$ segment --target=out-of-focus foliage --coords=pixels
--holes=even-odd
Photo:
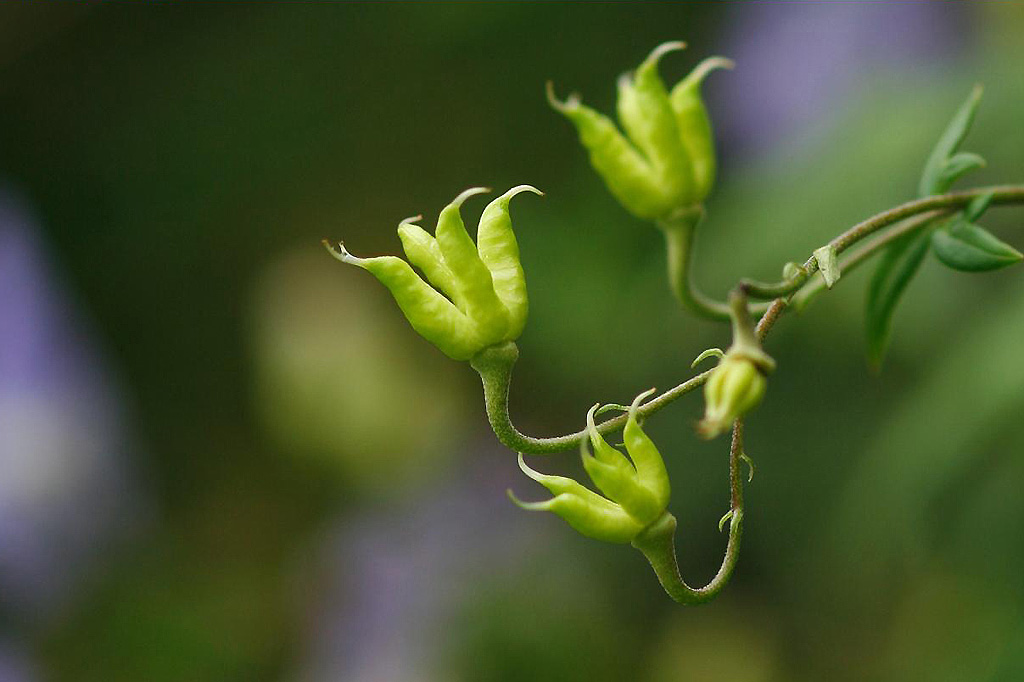
[[[453,431],[466,428],[467,406],[456,398],[459,379],[445,372],[444,361],[428,348],[405,341],[409,329],[381,311],[390,304],[373,283],[355,272],[338,273],[338,268],[316,248],[285,255],[262,279],[256,293],[253,355],[257,381],[257,407],[266,429],[282,451],[318,461],[317,476],[340,474],[353,493],[365,489],[376,494],[395,493],[433,469],[443,468],[459,453]]]
[[[717,295],[743,275],[766,279],[858,220],[913,196],[923,161],[953,111],[976,81],[986,89],[968,144],[989,162],[966,179],[980,184],[1024,180],[1024,7],[1015,3],[637,4],[414,3],[0,6],[0,179],[33,207],[52,278],[67,292],[99,357],[78,360],[118,387],[138,503],[121,512],[135,535],[97,540],[95,559],[39,613],[28,613],[0,571],[0,671],[21,670],[19,681],[591,679],[704,680],[1017,680],[1024,674],[1024,503],[1018,485],[1024,478],[1024,281],[1014,267],[983,277],[951,272],[930,258],[901,301],[884,373],[865,370],[862,336],[865,273],[848,273],[801,316],[784,319],[766,349],[778,362],[771,390],[748,423],[747,450],[759,468],[747,492],[745,546],[733,586],[712,605],[684,611],[665,598],[641,556],[573,538],[558,519],[520,516],[502,496],[519,469],[488,433],[474,375],[415,335],[375,282],[332,261],[317,245],[323,236],[342,237],[366,254],[397,253],[394,225],[407,214],[430,213],[465,186],[535,184],[547,198],[517,206],[515,219],[531,300],[511,406],[523,428],[540,436],[580,428],[591,403],[624,402],[651,385],[672,386],[702,348],[727,344],[729,330],[679,312],[667,287],[660,234],[621,210],[593,173],[567,125],[543,102],[545,80],[574,85],[599,110],[612,111],[614,77],[664,39],[686,39],[689,55],[722,54],[737,58],[736,70],[707,81],[703,90],[720,143],[720,168],[701,235],[696,278]],[[711,575],[725,543],[715,524],[728,505],[724,450],[692,436],[701,405],[694,397],[648,421],[671,474],[682,570],[696,582]],[[999,208],[985,214],[985,228],[1019,249],[1024,240],[1021,211]],[[0,501],[0,558],[16,557],[26,525]],[[543,470],[581,478],[577,455],[545,461]],[[0,341],[25,322],[0,305]],[[28,394],[3,377],[6,402],[25,406]],[[683,77],[688,63],[663,65],[667,82]],[[46,514],[86,513],[43,499]],[[86,429],[67,440],[95,453]]]

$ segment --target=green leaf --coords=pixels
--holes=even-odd
[[[953,156],[969,130],[974,118],[982,93],[982,87],[978,84],[958,110],[936,144],[925,166],[919,186],[919,195],[923,197],[947,191],[953,181],[965,172],[978,165],[971,165],[981,158],[974,155],[961,155]]]
[[[995,191],[990,191],[973,199],[964,210],[964,216],[968,222],[975,222],[981,217],[988,208],[992,201],[995,195]]]
[[[1024,258],[1020,252],[1000,240],[981,227],[964,219],[956,219],[948,226],[935,232],[932,237],[932,242],[936,256],[942,263],[955,270],[974,272],[994,270],[1014,264]]]
[[[814,255],[827,288],[831,289],[835,282],[839,279],[841,274],[835,247],[829,244],[814,251]]]
[[[960,152],[949,158],[938,175],[936,182],[936,189],[934,193],[939,193],[947,191],[953,183],[968,172],[986,166],[986,161],[980,155],[968,152]]]
[[[918,270],[929,248],[931,236],[928,230],[909,234],[894,242],[885,252],[872,278],[868,291],[866,323],[867,348],[868,360],[876,369],[880,367],[890,338],[893,316],[900,297]]]

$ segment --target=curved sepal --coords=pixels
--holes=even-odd
[[[360,258],[353,256],[339,242],[336,249],[324,239],[325,248],[338,260],[367,270],[389,289],[405,316],[416,331],[450,357],[457,360],[468,360],[479,351],[481,342],[472,323],[455,305],[422,280],[403,259],[392,256],[383,256],[371,258]]]
[[[568,478],[542,474],[529,468],[520,453],[519,465],[526,475],[548,488],[556,496],[549,500],[531,503],[519,501],[512,492],[508,491],[510,499],[521,508],[533,511],[550,511],[560,516],[573,528],[587,537],[614,543],[629,543],[644,527],[629,515],[622,507],[606,499]]]
[[[675,115],[682,142],[692,163],[696,196],[702,200],[709,194],[714,182],[717,166],[713,132],[710,117],[700,91],[704,79],[712,72],[719,69],[731,69],[735,66],[732,60],[718,56],[705,59],[692,70],[689,75],[672,88],[670,95],[670,102]]]
[[[505,336],[506,341],[520,337],[526,322],[528,311],[528,298],[524,272],[521,265],[518,244],[512,228],[509,206],[510,199],[523,192],[532,192],[543,197],[541,191],[529,185],[520,185],[511,189],[488,204],[481,215],[477,232],[477,246],[480,259],[490,272],[495,293],[508,312],[508,326]]]
[[[489,192],[487,188],[471,188],[461,193],[440,212],[435,233],[436,239],[444,259],[454,277],[455,284],[465,305],[467,316],[475,326],[477,334],[485,345],[492,345],[504,340],[509,327],[509,313],[496,294],[491,274],[480,258],[476,246],[466,230],[460,212],[461,203],[473,195]]]
[[[673,208],[672,197],[662,192],[659,178],[653,167],[625,137],[608,117],[582,104],[578,96],[573,95],[564,101],[559,101],[555,95],[552,83],[548,81],[547,88],[548,100],[552,107],[561,113],[575,126],[581,142],[588,152],[591,164],[611,193],[625,209],[637,217],[647,220],[655,220],[669,213]]]
[[[654,388],[637,396],[631,404],[626,425],[623,431],[624,443],[636,469],[638,481],[653,496],[658,511],[651,520],[665,510],[670,498],[670,483],[663,459],[654,443],[641,428],[638,418],[638,409],[643,400],[655,392]]]

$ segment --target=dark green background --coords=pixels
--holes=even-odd
[[[323,552],[359,552],[340,540],[354,524],[404,562],[402,539],[388,535],[440,498],[471,490],[480,513],[521,550],[491,564],[440,515],[431,532],[447,562],[470,568],[434,578],[445,608],[421,613],[420,639],[392,645],[418,649],[416,680],[1015,680],[1024,674],[1024,355],[1024,281],[1019,267],[987,276],[952,273],[930,258],[899,311],[885,372],[873,377],[863,361],[862,316],[866,273],[852,274],[802,316],[785,319],[767,347],[780,366],[748,428],[748,452],[759,467],[748,493],[746,542],[734,584],[711,606],[682,610],[662,595],[650,570],[631,550],[581,540],[556,519],[505,509],[505,486],[535,500],[541,495],[487,432],[475,376],[419,339],[372,277],[332,261],[318,246],[322,236],[340,237],[359,256],[398,251],[397,221],[422,212],[429,222],[450,198],[469,186],[537,185],[548,195],[518,197],[512,207],[533,305],[513,390],[514,415],[531,434],[576,430],[592,402],[626,402],[644,388],[677,384],[702,348],[729,343],[726,329],[679,312],[667,291],[659,234],[618,208],[589,167],[568,125],[543,102],[545,80],[610,111],[616,78],[662,40],[686,38],[691,49],[664,61],[668,80],[744,35],[765,41],[756,22],[810,22],[801,54],[815,60],[814,24],[879,10],[856,4],[831,20],[821,4],[764,7],[719,3],[110,4],[0,6],[0,176],[34,204],[54,263],[123,387],[140,446],[131,454],[152,512],[48,618],[5,615],[5,631],[30,649],[43,679],[74,681],[344,679],[351,672],[309,673],[330,614],[367,600]],[[699,280],[718,296],[741,274],[766,278],[856,221],[911,197],[930,146],[975,81],[987,89],[968,147],[990,162],[967,183],[1024,180],[1024,4],[944,4],[928,16],[955,28],[955,37],[895,63],[870,62],[823,100],[811,122],[747,141],[726,129],[720,176],[700,242]],[[725,443],[700,444],[692,435],[701,400],[692,396],[651,420],[650,429],[670,464],[682,568],[696,583],[712,575],[725,542],[714,526],[727,507]],[[738,103],[755,123],[759,107],[807,96],[768,62],[756,66],[775,86]],[[984,224],[1021,248],[1021,209],[997,209]],[[725,100],[722,72],[707,82],[713,117]],[[540,468],[577,472],[571,452]],[[470,223],[484,202],[475,199],[463,210]]]

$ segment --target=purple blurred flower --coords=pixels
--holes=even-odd
[[[137,516],[138,501],[123,458],[127,448],[123,410],[119,394],[92,342],[86,326],[52,272],[31,214],[13,194],[0,190],[0,472],[0,611],[7,617],[34,625],[55,614],[77,582],[109,546],[109,540],[127,525],[125,519]]]
[[[964,41],[965,8],[955,3],[830,3],[743,3],[732,5],[724,42],[717,51],[734,59],[738,67],[726,77],[710,81],[709,96],[717,129],[725,147],[733,152],[760,151],[804,129],[845,102],[842,97],[877,71],[940,68],[943,59],[955,58]]]

